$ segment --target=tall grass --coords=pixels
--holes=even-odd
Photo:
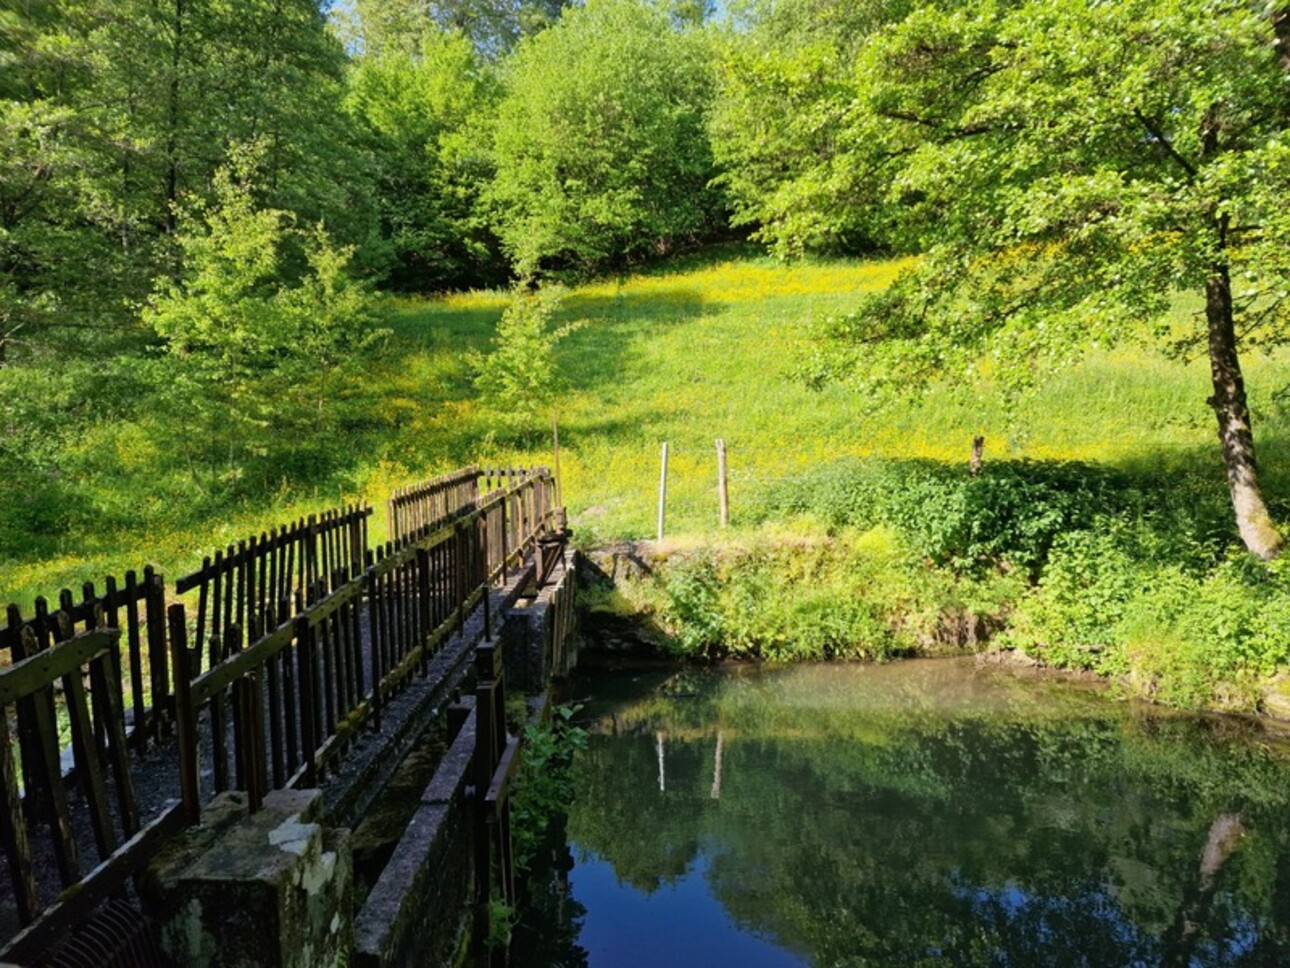
[[[668,530],[675,535],[709,535],[717,527],[715,437],[725,438],[730,456],[733,521],[737,531],[758,528],[759,497],[769,485],[835,458],[872,455],[965,463],[973,434],[985,434],[987,461],[1008,457],[1076,459],[1118,466],[1143,475],[1194,479],[1221,496],[1223,488],[1203,362],[1179,363],[1146,348],[1101,353],[1048,381],[1015,407],[1002,401],[989,386],[935,388],[918,404],[872,417],[846,386],[813,392],[792,378],[799,355],[810,347],[817,316],[850,308],[863,294],[886,286],[902,266],[894,261],[827,261],[786,266],[737,247],[703,254],[685,261],[572,289],[559,322],[585,321],[556,350],[566,388],[557,405],[565,501],[584,540],[653,535],[660,443],[671,443]],[[343,383],[327,387],[327,405],[339,413],[323,439],[305,440],[269,479],[277,483],[228,501],[206,500],[170,447],[183,422],[141,406],[83,431],[75,504],[57,528],[0,547],[0,600],[26,601],[38,593],[152,560],[168,571],[189,567],[210,548],[285,519],[338,502],[365,499],[377,505],[376,534],[383,528],[379,507],[391,488],[469,462],[549,463],[553,457],[547,420],[519,433],[501,431],[479,404],[464,350],[485,349],[508,298],[503,292],[474,292],[429,299],[388,300],[383,312],[392,337]],[[1290,382],[1290,356],[1250,358],[1248,372],[1266,478],[1275,498],[1289,494],[1290,418],[1273,393]],[[1179,302],[1180,325],[1193,308]]]

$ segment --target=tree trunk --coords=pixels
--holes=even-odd
[[[1187,891],[1172,928],[1165,934],[1162,964],[1166,968],[1185,968],[1190,965],[1199,941],[1204,920],[1208,914],[1218,887],[1218,875],[1238,846],[1246,831],[1240,814],[1220,814],[1211,825],[1202,853],[1196,882]]]
[[[177,232],[179,188],[179,167],[180,77],[183,53],[185,9],[184,0],[174,0],[172,27],[173,32],[168,81],[165,192],[165,231],[168,238],[173,239]]]
[[[1259,485],[1250,415],[1236,344],[1230,276],[1225,262],[1213,266],[1206,288],[1206,310],[1213,395],[1209,401],[1216,414],[1218,430],[1234,513],[1241,538],[1251,552],[1266,560],[1276,557],[1282,549],[1283,539],[1269,513]]]

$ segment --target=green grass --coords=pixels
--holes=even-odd
[[[987,457],[1071,458],[1108,463],[1149,474],[1185,474],[1223,489],[1203,361],[1182,365],[1144,348],[1101,353],[1043,385],[1014,412],[990,388],[934,390],[918,404],[871,418],[845,386],[813,392],[791,378],[795,363],[810,344],[812,323],[821,313],[847,310],[864,293],[886,286],[900,267],[894,262],[836,261],[784,266],[741,249],[723,249],[664,267],[575,289],[564,304],[563,321],[586,321],[560,344],[557,356],[568,387],[558,406],[564,498],[584,539],[653,536],[661,442],[672,446],[667,531],[678,538],[705,536],[717,528],[715,437],[725,438],[730,456],[732,509],[736,529],[754,527],[756,497],[771,483],[839,456],[871,454],[965,462],[973,434],[985,434]],[[520,440],[500,429],[476,398],[462,351],[486,346],[507,299],[504,293],[469,293],[434,299],[388,301],[385,324],[393,331],[385,349],[327,388],[327,399],[344,414],[331,439],[300,450],[264,478],[278,482],[225,502],[208,502],[160,438],[182,431],[145,407],[85,429],[75,492],[78,510],[58,530],[0,550],[0,600],[28,604],[33,596],[152,561],[172,574],[195,565],[206,550],[282,520],[344,501],[366,499],[377,506],[376,537],[383,531],[383,500],[392,488],[468,462],[550,463],[549,427]],[[1274,495],[1290,494],[1283,466],[1290,453],[1290,417],[1273,402],[1273,390],[1290,383],[1290,356],[1248,359],[1248,373],[1267,483]]]

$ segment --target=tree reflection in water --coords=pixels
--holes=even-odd
[[[598,698],[587,709],[594,735],[578,763],[579,793],[568,814],[572,903],[586,908],[579,921],[564,920],[565,946],[558,951],[522,932],[513,953],[516,965],[682,965],[675,943],[697,964],[934,965],[1290,965],[1290,748],[1249,721],[1184,715],[1108,699],[1087,687],[950,659],[873,666],[806,666],[777,670],[688,671],[636,681],[604,678],[578,684]],[[631,928],[630,950],[602,928],[616,916]]]

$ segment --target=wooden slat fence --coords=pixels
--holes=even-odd
[[[327,511],[253,536],[204,559],[200,569],[177,579],[174,595],[195,597],[194,673],[222,661],[231,647],[230,630],[235,627],[245,634],[253,627],[264,630],[273,619],[301,609],[307,596],[316,593],[320,583],[330,588],[341,573],[349,576],[362,571],[368,540],[367,531],[371,508],[362,504]]]
[[[231,545],[170,586],[152,569],[106,580],[101,594],[88,582],[78,597],[64,590],[56,608],[39,598],[29,618],[10,605],[0,626],[0,837],[23,928],[0,952],[0,960],[33,958],[107,897],[118,895],[175,829],[198,820],[206,798],[225,789],[245,790],[255,810],[269,789],[317,785],[343,755],[359,728],[381,729],[384,707],[483,606],[485,635],[490,629],[488,594],[561,520],[554,506],[555,482],[546,468],[484,471],[472,467],[399,492],[391,502],[391,541],[369,548],[366,505],[336,509]],[[160,795],[179,797],[140,815],[129,771],[161,769]],[[162,765],[138,757],[173,738],[175,759]],[[212,781],[203,788],[198,754],[209,750]],[[38,871],[57,872],[58,884],[37,884]],[[91,871],[80,861],[91,849],[98,856]]]
[[[396,490],[387,503],[387,527],[390,540],[395,541],[425,530],[438,527],[457,514],[473,508],[479,496],[479,483],[482,473],[478,468],[472,466],[407,487]]]
[[[359,728],[380,729],[384,705],[414,674],[426,672],[431,658],[487,597],[488,588],[505,581],[510,570],[547,530],[552,518],[553,481],[548,471],[516,474],[515,484],[450,513],[446,522],[426,526],[372,550],[361,573],[351,574],[343,567],[306,590],[302,606],[287,600],[250,617],[247,636],[237,624],[226,625],[223,657],[201,670],[198,650],[189,648],[186,609],[181,602],[170,607],[174,663],[190,682],[189,693],[177,704],[185,710],[179,726],[186,801],[195,813],[202,799],[197,782],[198,735],[210,732],[215,790],[245,789],[254,809],[268,790],[294,785],[315,786],[344,752]]]
[[[19,631],[19,649],[27,654],[0,670],[0,790],[4,811],[0,839],[22,929],[0,948],[0,961],[27,961],[35,958],[109,896],[119,893],[157,848],[163,835],[178,829],[179,811],[169,810],[142,829],[131,777],[125,719],[116,682],[119,630],[103,626],[106,616],[100,607],[82,620],[89,628],[75,634],[72,613],[61,611],[45,617],[44,630],[54,641],[42,649],[33,624]],[[43,775],[47,803],[34,812],[23,788],[33,766]],[[14,738],[10,725],[14,718],[34,725],[36,747],[29,751],[25,737]],[[62,769],[60,731],[69,733],[75,769]],[[58,884],[40,884],[40,872],[51,868],[57,872]],[[72,818],[83,811],[89,817],[88,832]],[[87,872],[85,859],[90,851],[96,858]],[[22,747],[15,760],[14,745]]]
[[[107,576],[101,596],[90,582],[83,584],[79,601],[67,588],[60,593],[57,611],[52,611],[46,598],[36,598],[32,617],[26,619],[16,605],[8,605],[0,632],[0,645],[10,663],[16,664],[50,648],[51,644],[72,633],[94,629],[102,623],[125,632],[125,655],[117,638],[110,645],[112,671],[106,681],[114,693],[114,706],[125,712],[126,730],[132,747],[139,751],[162,736],[174,702],[167,659],[164,617],[165,590],[163,576],[146,567],[141,582],[134,571],[127,572],[123,581]],[[16,728],[26,789],[25,802],[29,812],[36,813],[52,809],[51,795],[42,744],[50,741],[41,737],[31,702],[18,704]],[[105,701],[93,706],[93,722],[96,736],[101,742],[108,731]]]
[[[529,476],[537,473],[542,469],[522,468],[501,468],[491,467],[480,470],[480,490],[485,493],[496,490],[507,490],[513,488]]]

